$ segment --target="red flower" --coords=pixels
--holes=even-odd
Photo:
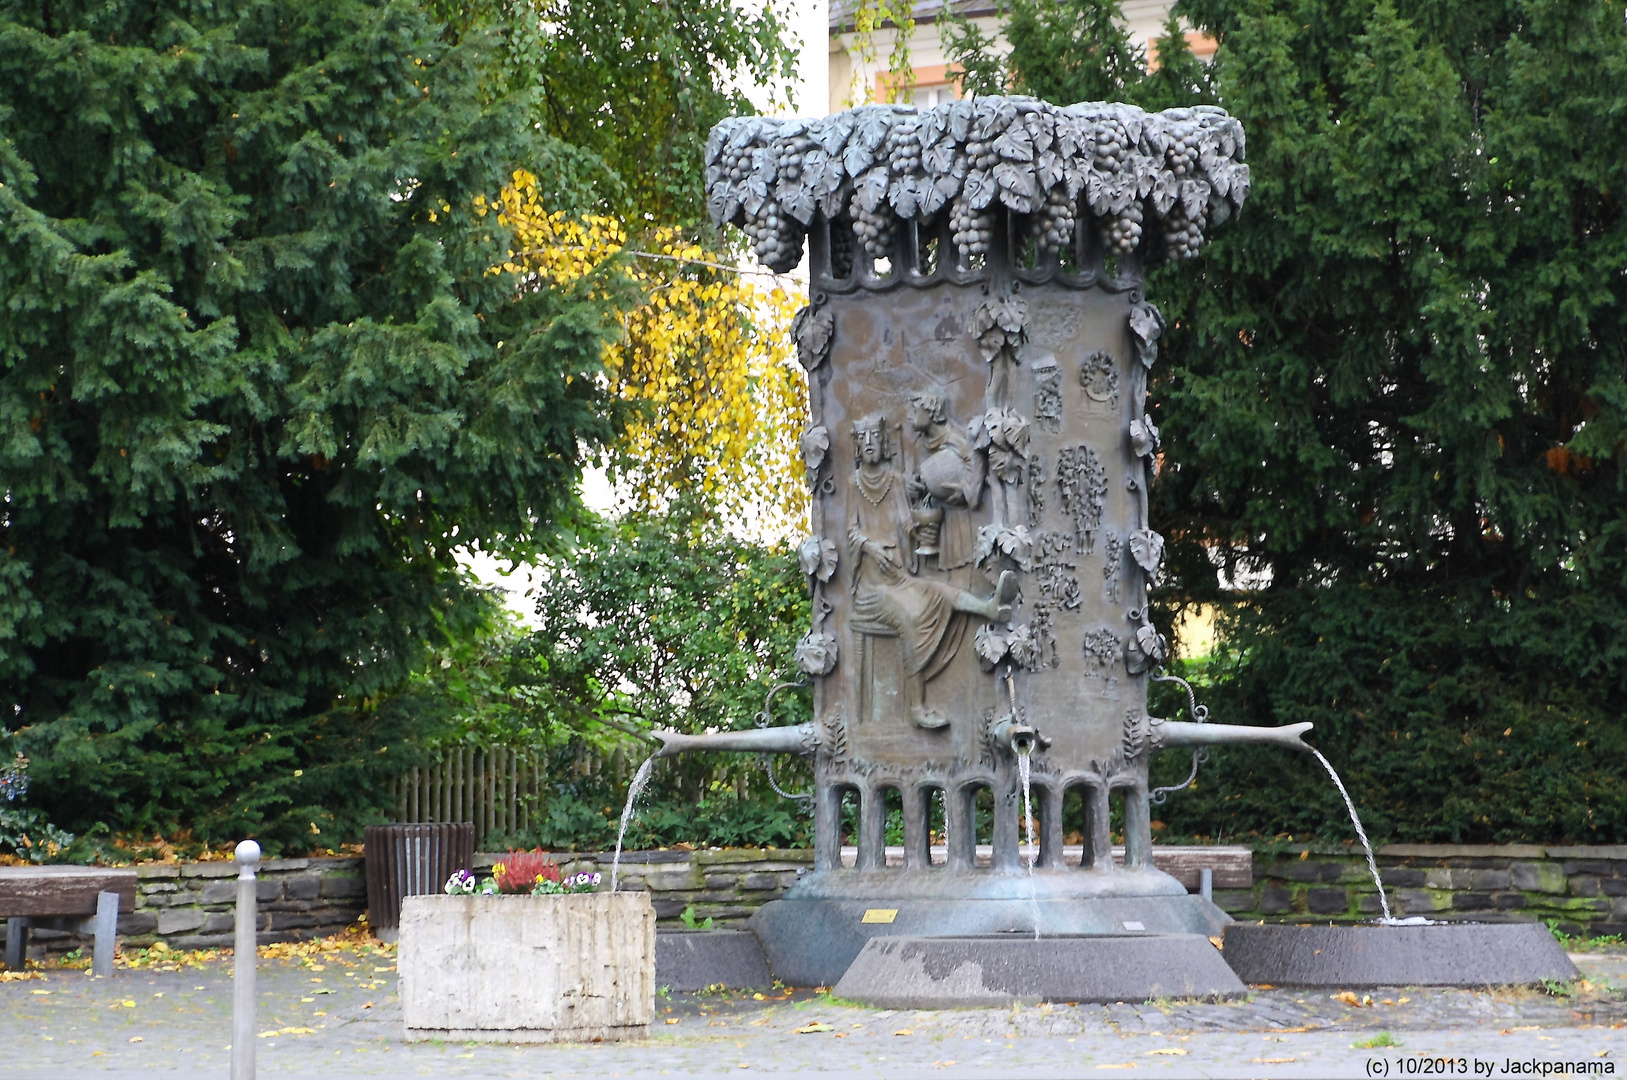
[[[539,849],[531,852],[510,851],[501,864],[502,869],[497,873],[494,865],[494,877],[501,893],[530,893],[539,877],[557,883],[561,877],[558,865],[545,853]]]

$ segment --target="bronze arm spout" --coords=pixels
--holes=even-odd
[[[1052,740],[1030,725],[1018,723],[1007,717],[995,725],[992,732],[996,742],[1015,755],[1030,754],[1036,749],[1041,750],[1051,747]]]
[[[728,751],[754,753],[787,753],[803,755],[813,753],[819,742],[818,730],[814,722],[800,725],[718,732],[700,735],[689,735],[667,730],[657,729],[649,733],[663,744],[653,757],[662,758],[693,751]]]
[[[1154,750],[1188,746],[1243,744],[1268,744],[1308,752],[1311,748],[1301,740],[1301,736],[1313,728],[1311,721],[1274,727],[1197,723],[1170,720],[1151,724],[1151,739]]]

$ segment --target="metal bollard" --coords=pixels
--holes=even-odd
[[[260,846],[250,839],[237,844],[234,856],[240,867],[237,883],[234,954],[234,995],[231,1080],[253,1080],[256,1074],[255,1055],[255,976],[257,936],[256,897],[257,884],[255,874],[261,855]]]
[[[1200,895],[1203,900],[1213,902],[1213,869],[1208,867],[1202,867],[1199,872],[1200,880]]]
[[[98,894],[96,913],[94,917],[94,938],[92,976],[97,977],[109,977],[113,975],[119,900],[118,893],[104,891]]]

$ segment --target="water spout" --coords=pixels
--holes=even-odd
[[[1394,923],[1371,845],[1361,823],[1353,802],[1335,769],[1331,764],[1319,751],[1312,748],[1311,752],[1321,763],[1329,775],[1344,800],[1356,833],[1364,849],[1369,869],[1378,891],[1383,914],[1381,922],[1387,925]]]
[[[617,892],[619,877],[619,863],[623,848],[625,833],[633,813],[636,800],[650,779],[657,755],[653,755],[641,764],[631,781],[626,802],[621,817],[612,869],[611,892]]]

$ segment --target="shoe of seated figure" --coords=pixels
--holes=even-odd
[[[922,708],[912,709],[911,721],[917,727],[928,730],[942,728],[948,726],[949,720],[935,711]]]

